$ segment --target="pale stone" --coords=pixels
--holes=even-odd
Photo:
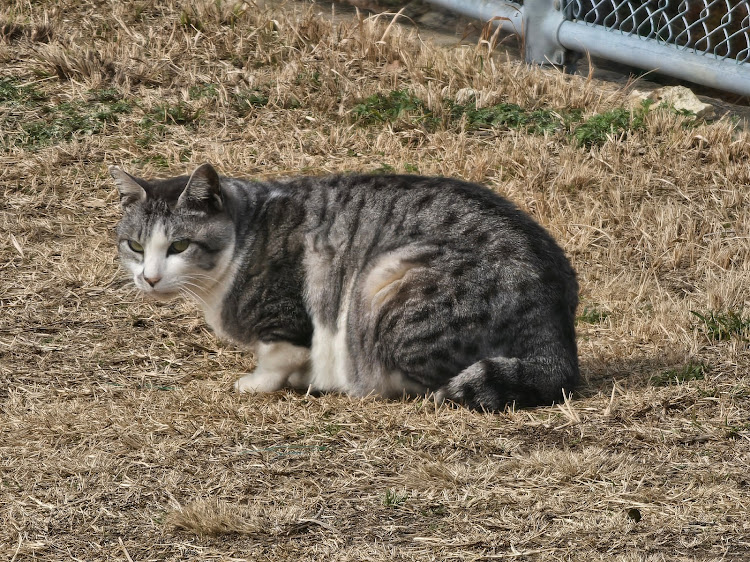
[[[474,89],[470,88],[462,88],[457,91],[455,98],[456,102],[460,104],[465,104],[470,101],[477,100],[480,96],[480,92]]]
[[[650,92],[636,89],[633,89],[629,94],[625,103],[626,106],[630,108],[634,108],[641,105],[644,100],[648,99]]]
[[[659,104],[664,104],[669,105],[678,110],[685,110],[693,112],[697,116],[703,118],[710,117],[714,112],[714,107],[699,100],[695,94],[688,88],[681,86],[670,86],[654,90],[647,98]]]

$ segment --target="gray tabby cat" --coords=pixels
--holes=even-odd
[[[115,166],[109,168],[120,192],[123,216],[117,228],[121,261],[132,273],[136,287],[149,296],[164,300],[183,293],[201,304],[208,323],[218,335],[256,353],[257,368],[234,385],[241,392],[271,392],[287,387],[390,397],[433,393],[438,400],[450,400],[495,411],[513,403],[520,406],[547,404],[563,399],[562,389],[571,389],[579,379],[574,324],[578,288],[573,268],[551,236],[516,206],[486,188],[453,179],[390,175],[350,175],[257,182],[220,176],[206,163],[187,176],[149,181],[131,176]]]

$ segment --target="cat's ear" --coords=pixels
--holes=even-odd
[[[124,208],[136,202],[145,200],[147,195],[143,187],[131,176],[116,166],[109,166],[109,172],[114,180],[120,194],[120,199],[122,207]]]
[[[208,162],[195,169],[190,177],[184,190],[178,199],[177,206],[186,205],[207,206],[216,210],[222,210],[222,202],[220,182],[219,176],[213,167]]]

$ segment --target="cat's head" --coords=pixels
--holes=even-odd
[[[225,197],[219,176],[210,164],[203,164],[190,175],[161,180],[145,180],[131,176],[116,166],[111,166],[109,170],[119,190],[123,216],[116,229],[121,262],[132,274],[136,287],[148,296],[164,300],[181,293],[203,302],[216,284],[220,283],[229,269],[235,242],[233,223],[225,208]]]

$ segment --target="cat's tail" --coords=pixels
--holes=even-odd
[[[507,406],[514,405],[519,407],[545,405],[563,401],[563,392],[571,392],[578,379],[578,367],[576,358],[571,360],[564,357],[526,359],[499,357],[480,360],[463,370],[435,393],[436,400],[442,403],[445,399],[461,403],[471,408],[492,411],[502,410]]]

